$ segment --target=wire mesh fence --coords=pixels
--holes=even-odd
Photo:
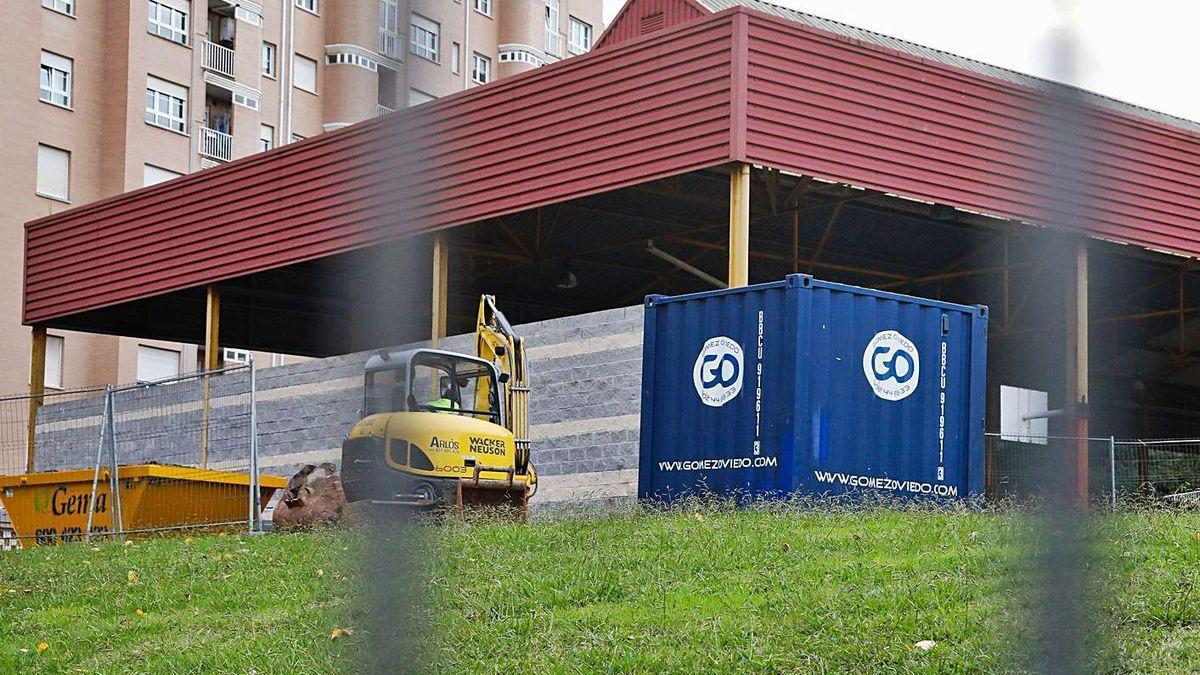
[[[283,482],[268,476],[264,485],[257,469],[256,373],[252,363],[144,383],[77,392],[60,400],[48,398],[37,413],[32,473],[2,478],[5,505],[23,542],[42,544],[182,528],[240,527],[258,531],[262,504]],[[24,472],[27,441],[4,446],[6,474]],[[16,435],[5,426],[6,441]],[[21,432],[28,439],[27,422]]]
[[[1036,497],[1040,482],[1039,473],[1047,460],[1066,462],[1075,468],[1086,453],[1089,498],[1094,502],[1102,502],[1113,508],[1122,501],[1174,501],[1200,498],[1200,439],[1119,440],[1114,438],[1040,437],[1013,440],[989,433],[986,438],[985,467],[985,488],[988,501],[1021,500]]]
[[[1079,466],[1082,454],[1086,456],[1089,495],[1093,498],[1107,498],[1109,490],[1110,439],[1044,436],[1014,440],[987,433],[985,444],[985,491],[988,501],[1027,500],[1038,496],[1042,486],[1043,475],[1050,464],[1061,463],[1074,468]]]
[[[1200,439],[1177,439],[1173,440],[1114,440],[1112,485],[1114,494],[1119,498],[1128,497],[1174,500],[1200,498]]]
[[[90,406],[102,405],[105,387],[93,387],[66,390],[50,391],[35,399],[28,394],[0,396],[0,476],[26,472],[30,437],[28,423],[30,417],[31,401],[41,403],[41,410],[53,415],[60,410],[86,410]],[[39,425],[34,434],[35,447],[42,447],[49,442],[46,434],[49,427]]]

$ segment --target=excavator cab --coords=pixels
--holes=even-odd
[[[515,506],[523,513],[537,478],[525,452],[519,453],[513,432],[508,427],[505,388],[511,377],[490,360],[436,349],[417,349],[400,352],[380,352],[367,362],[364,375],[363,414],[343,444],[343,485],[347,500],[416,507],[496,505]]]
[[[363,415],[396,412],[433,412],[472,417],[504,427],[504,417],[497,391],[499,384],[507,381],[507,375],[496,372],[495,367],[483,360],[455,353],[429,349],[424,349],[394,354],[383,353],[372,358],[367,364],[364,385]]]

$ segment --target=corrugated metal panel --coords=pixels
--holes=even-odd
[[[985,354],[987,318],[985,309],[873,291],[794,275],[784,282],[670,298],[652,297],[646,300],[639,497],[671,499],[700,489],[753,497],[801,491],[818,494],[863,491],[898,496],[964,497],[982,492]]]
[[[1049,128],[1038,120],[1045,107],[1040,92],[828,34],[752,13],[748,28],[747,161],[1012,218],[1034,221],[1045,199],[1054,169],[1046,164],[1042,148],[1053,146]],[[1200,135],[1104,109],[1090,108],[1083,114],[1088,126],[1080,131],[1096,158],[1084,176],[1092,189],[1084,213],[1085,229],[1093,235],[1193,255],[1200,254]]]
[[[737,159],[1013,218],[1032,220],[1041,199],[1047,172],[1034,169],[1047,130],[1033,122],[1041,92],[1013,81],[883,46],[737,7],[720,15],[683,21],[658,33],[238,162],[36,221],[28,226],[24,321],[31,323],[333,254],[389,239],[590,194]],[[1089,176],[1099,196],[1088,206],[1087,230],[1096,236],[1200,256],[1200,135],[1107,108],[1094,108],[1086,132],[1098,157]]]
[[[696,0],[629,0],[597,40],[594,48],[598,49],[624,43],[650,33],[702,17],[708,13]]]
[[[30,323],[354,249],[375,242],[530,208],[721,163],[729,159],[731,22],[715,17],[662,33],[650,48],[613,48],[563,62],[261,155],[32,222],[27,228],[24,320]]]
[[[860,43],[878,46],[904,53],[920,59],[938,63],[1044,92],[1063,86],[1048,80],[1004,68],[839,22],[759,0],[695,0],[710,12],[714,13],[737,7],[742,7],[766,13],[793,22],[801,24]],[[1087,104],[1200,133],[1200,123],[1166,114],[1078,88],[1072,88]]]

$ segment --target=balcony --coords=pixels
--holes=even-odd
[[[219,161],[227,162],[232,160],[233,148],[233,137],[229,134],[225,133],[203,126],[199,126],[199,152],[202,156]]]
[[[545,52],[552,57],[560,57],[561,55],[562,35],[555,31],[547,29],[546,34],[546,47]]]
[[[232,79],[234,75],[235,52],[229,48],[204,40],[202,44],[202,67]]]
[[[395,111],[395,109],[379,104],[377,107],[377,116],[381,116]]]
[[[379,53],[386,57],[399,60],[401,57],[400,47],[401,43],[401,36],[396,32],[379,27]]]

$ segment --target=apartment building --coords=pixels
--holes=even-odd
[[[602,29],[600,0],[132,0],[12,0],[1,31],[0,106],[5,159],[0,168],[0,394],[28,388],[30,331],[20,324],[23,222],[206,168],[588,51]],[[46,386],[57,389],[160,378],[195,368],[199,358],[196,346],[51,330],[48,338]],[[290,357],[257,354],[258,364],[279,364]],[[249,354],[226,349],[225,360],[245,360]]]

